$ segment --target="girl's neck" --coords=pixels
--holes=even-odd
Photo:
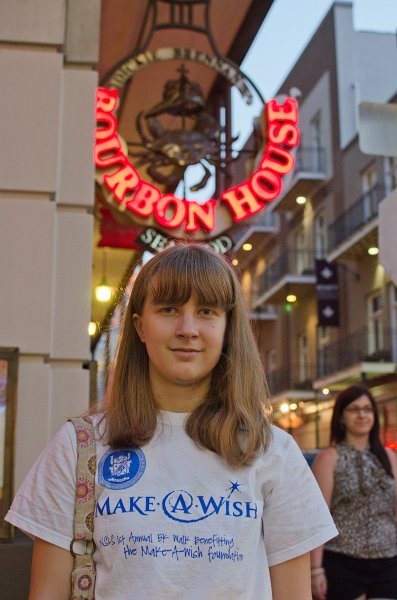
[[[203,387],[199,385],[197,386],[170,386],[164,385],[158,386],[152,384],[153,393],[156,404],[159,409],[164,411],[178,413],[190,413],[199,405],[207,398],[208,386]]]
[[[369,449],[369,436],[366,435],[362,436],[355,436],[351,434],[347,433],[346,434],[345,441],[347,442],[357,449],[357,450],[364,451]]]

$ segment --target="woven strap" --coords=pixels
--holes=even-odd
[[[91,421],[87,416],[70,419],[74,426],[77,438],[77,453],[76,486],[74,522],[74,536],[70,548],[74,558],[74,566],[72,574],[72,600],[95,600],[95,581],[96,575],[93,557],[95,546],[93,539],[95,495],[96,452],[95,432]],[[85,542],[85,552],[82,556],[75,552],[75,542]]]

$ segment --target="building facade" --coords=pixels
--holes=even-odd
[[[14,490],[18,487],[34,460],[68,415],[81,413],[89,407],[89,371],[85,368],[90,358],[90,339],[86,328],[90,319],[93,230],[94,170],[92,159],[95,95],[98,77],[95,68],[98,61],[100,1],[96,0],[82,3],[71,0],[39,0],[29,3],[18,0],[2,4],[2,17],[0,21],[0,71],[2,79],[1,109],[2,119],[0,185],[0,260],[1,283],[0,306],[1,391],[0,416],[0,496],[9,502],[13,476],[6,470],[14,466]],[[17,381],[13,404],[8,392],[11,384],[8,355],[17,356]]]
[[[379,261],[379,205],[390,194],[397,194],[397,158],[389,156],[370,156],[360,151],[358,110],[360,101],[389,102],[394,100],[397,87],[394,71],[397,55],[394,35],[354,31],[351,5],[335,3],[279,90],[280,96],[293,92],[299,100],[301,138],[294,171],[285,181],[281,195],[267,207],[263,217],[247,227],[236,248],[243,284],[267,373],[276,422],[293,433],[302,448],[311,448],[328,445],[330,416],[336,392],[354,382],[363,382],[371,388],[379,404],[384,441],[393,446],[397,441],[397,379],[396,375],[397,347],[397,287]],[[321,276],[332,277],[338,278],[325,294],[332,292],[334,298],[321,303]]]

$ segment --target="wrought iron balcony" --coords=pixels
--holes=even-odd
[[[319,349],[317,356],[317,377],[322,378],[326,376],[348,368],[358,363],[370,363],[393,362],[392,349],[392,339],[396,339],[397,331],[389,327],[385,327],[380,329],[375,329],[365,326],[360,329],[345,337],[341,338],[337,341]]]
[[[258,305],[264,302],[270,302],[275,304],[284,302],[287,291],[299,296],[308,285],[315,285],[314,252],[309,250],[288,250],[267,267],[263,273],[254,280],[253,285],[255,297],[254,304]]]
[[[380,201],[385,197],[385,190],[384,186],[378,185],[373,187],[370,191],[364,194],[329,226],[328,233],[328,254],[330,259],[334,260],[344,254],[349,253],[353,259],[357,253],[361,254],[360,246],[364,246],[363,250],[366,252],[368,244],[372,241],[376,244],[376,239],[372,240],[374,229],[376,235],[376,223],[374,221],[378,215],[378,209]],[[343,246],[338,250],[339,245]]]
[[[233,250],[236,254],[241,248],[244,243],[249,241],[254,246],[267,234],[273,234],[277,232],[279,227],[279,215],[265,209],[254,215],[246,219],[243,225],[239,225],[236,236],[234,234],[235,242]],[[247,257],[240,254],[239,259]]]
[[[312,381],[315,370],[314,365],[305,365],[293,364],[288,367],[283,367],[266,373],[267,382],[271,396],[275,396],[287,391],[298,396],[304,397],[308,392],[312,393]]]
[[[296,199],[297,196],[308,196],[313,195],[326,179],[326,160],[324,148],[317,147],[313,148],[309,147],[298,147],[295,157],[295,167],[292,173],[284,179],[282,192],[278,198],[272,202],[273,209],[289,210],[293,210],[297,208]]]
[[[325,152],[324,148],[298,147],[296,155],[295,170],[294,169],[295,174],[300,173],[310,173],[321,174],[325,173]]]
[[[248,313],[250,320],[255,321],[275,321],[277,318],[277,311],[275,306],[268,304],[264,306],[256,306],[250,309]],[[249,304],[252,306],[252,303]]]

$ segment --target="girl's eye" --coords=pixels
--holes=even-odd
[[[205,316],[210,316],[214,314],[214,313],[213,309],[205,307],[200,309],[200,314],[204,315]]]
[[[164,306],[160,308],[160,312],[167,314],[172,314],[176,309],[175,307],[169,306]]]

